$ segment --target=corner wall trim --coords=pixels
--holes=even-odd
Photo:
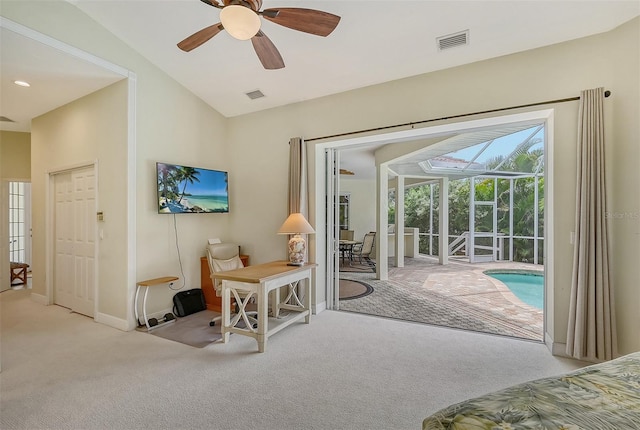
[[[326,301],[324,301],[322,302],[317,304],[312,307],[313,314],[317,314],[327,309],[326,306]]]
[[[47,296],[45,295],[34,293],[32,291],[31,295],[31,299],[35,302],[39,304],[47,306],[48,305],[49,305]]]
[[[122,319],[106,314],[102,313],[98,313],[95,317],[95,321],[102,324],[118,329],[122,331],[129,331],[133,330],[129,327],[129,323],[126,319]]]

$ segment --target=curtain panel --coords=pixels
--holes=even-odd
[[[577,177],[574,254],[566,353],[574,358],[592,361],[603,361],[613,359],[617,354],[617,339],[615,321],[613,288],[611,284],[609,265],[609,248],[606,212],[604,117],[604,88],[581,91],[579,112],[577,154]]]
[[[290,148],[289,167],[288,214],[295,213],[301,213],[308,221],[308,186],[307,171],[306,148],[304,140],[300,137],[290,138],[289,144]],[[301,301],[304,296],[304,289],[298,289],[298,296]],[[308,261],[308,247],[305,253],[305,261]]]
[[[288,206],[289,214],[294,213],[302,213],[307,220],[308,218],[308,185],[307,174],[306,151],[304,142],[300,137],[290,138],[289,183]]]

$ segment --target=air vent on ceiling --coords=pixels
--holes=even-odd
[[[457,33],[437,38],[438,49],[441,51],[459,46],[467,45],[469,41],[469,31],[465,30]]]
[[[0,122],[13,122],[11,123],[15,122],[15,121],[11,119],[4,116],[0,116]]]
[[[259,90],[255,90],[247,93],[245,94],[252,100],[256,99],[261,98],[266,96]]]

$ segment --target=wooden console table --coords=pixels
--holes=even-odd
[[[222,323],[221,330],[223,343],[228,342],[230,332],[255,338],[258,343],[258,352],[265,352],[267,338],[289,325],[303,318],[308,325],[310,321],[311,311],[311,294],[309,281],[302,302],[299,298],[296,291],[300,281],[306,279],[310,280],[312,271],[317,265],[313,263],[308,263],[302,266],[289,266],[287,261],[276,261],[229,271],[213,273],[213,278],[225,281],[234,281],[244,283],[240,289],[233,283],[222,282]],[[257,329],[248,324],[243,327],[237,327],[239,321],[248,321],[244,306],[252,296],[257,296],[258,318]],[[268,297],[272,290],[275,296],[272,304],[273,326],[269,327],[268,311],[269,305]],[[240,304],[238,313],[231,320],[230,309],[232,297]],[[278,321],[280,310],[289,310],[297,314]],[[280,287],[288,285],[288,295],[284,300],[280,301]],[[240,300],[240,295],[245,296],[244,300]]]
[[[204,294],[207,309],[217,312],[222,312],[222,298],[217,296],[210,276],[210,270],[207,257],[201,257],[201,288]],[[249,256],[241,254],[240,259],[245,267],[249,265]]]

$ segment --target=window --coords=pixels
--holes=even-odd
[[[25,182],[9,182],[9,239],[10,245],[9,249],[10,257],[10,261],[15,262],[26,262],[26,230],[25,219],[26,215]]]
[[[339,230],[349,230],[349,214],[350,210],[349,206],[350,200],[350,194],[341,194],[339,198]]]

